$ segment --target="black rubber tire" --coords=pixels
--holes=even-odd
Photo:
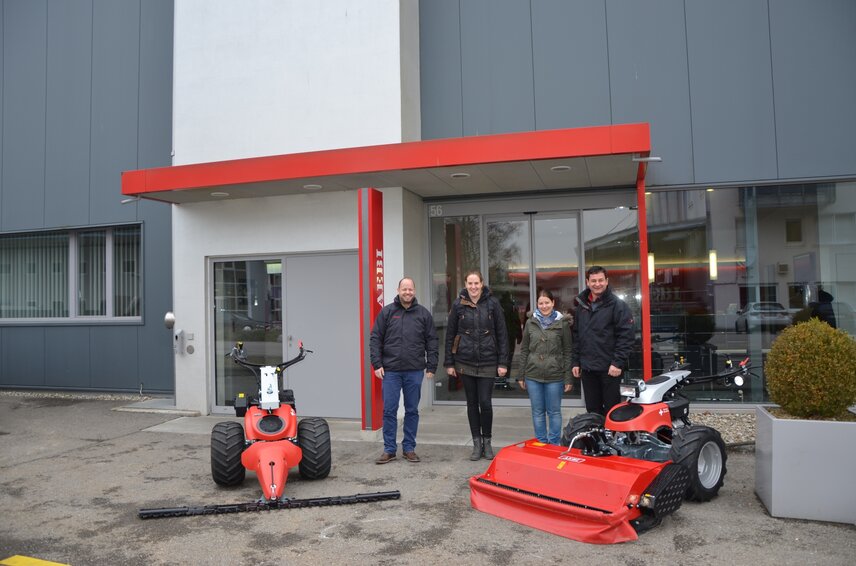
[[[603,427],[605,420],[604,416],[597,413],[585,413],[574,417],[564,428],[560,442],[561,446],[569,446],[570,442],[578,433]]]
[[[302,451],[302,458],[298,466],[300,475],[305,479],[312,480],[323,479],[329,475],[331,468],[331,446],[329,426],[325,419],[314,417],[301,419],[298,424],[298,444]]]
[[[245,440],[243,426],[237,422],[222,422],[215,425],[211,434],[211,471],[214,482],[223,486],[234,486],[243,482],[246,471],[241,461],[241,456],[245,447]]]
[[[712,428],[703,426],[690,426],[676,429],[673,435],[672,446],[670,450],[670,457],[672,461],[685,467],[690,475],[690,482],[686,494],[686,499],[693,501],[705,502],[715,498],[724,483],[724,478],[727,472],[727,455],[724,443],[719,432]]]

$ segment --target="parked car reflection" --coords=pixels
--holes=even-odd
[[[784,306],[777,302],[754,302],[746,304],[738,313],[735,323],[735,330],[738,332],[747,332],[761,328],[773,330],[780,330],[792,324],[792,319],[790,314]]]

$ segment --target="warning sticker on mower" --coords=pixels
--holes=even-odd
[[[561,460],[562,460],[574,463],[581,463],[585,461],[585,458],[581,458],[573,456],[564,455],[557,457]]]

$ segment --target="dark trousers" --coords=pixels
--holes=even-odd
[[[473,438],[492,436],[492,422],[493,418],[492,407],[492,395],[494,384],[494,378],[483,378],[460,374],[463,383],[467,402],[467,414],[470,427]]]
[[[606,416],[610,409],[621,401],[620,390],[621,377],[610,377],[606,371],[597,371],[581,370],[581,377],[586,408],[587,412],[600,414]]]

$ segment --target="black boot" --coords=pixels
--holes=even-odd
[[[474,437],[473,440],[474,448],[473,446],[473,451],[470,457],[470,460],[475,461],[479,460],[482,456],[483,452],[483,443],[481,437]]]
[[[491,442],[491,437],[482,437],[483,454],[485,459],[492,460],[494,457],[494,453],[492,449]]]

